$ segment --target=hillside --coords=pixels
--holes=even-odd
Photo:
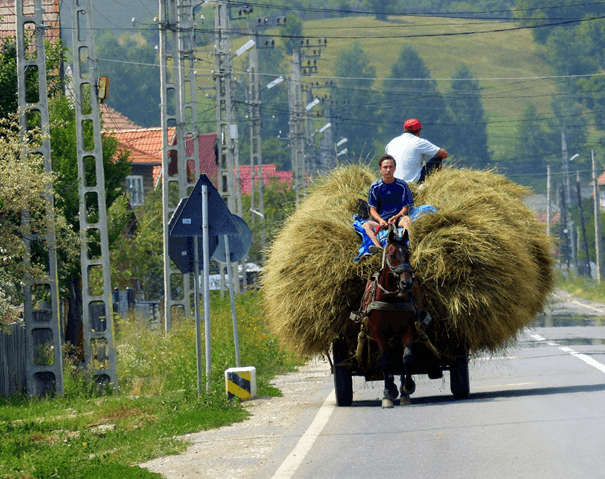
[[[483,89],[483,104],[489,124],[490,145],[492,149],[504,153],[512,131],[516,126],[516,120],[520,119],[527,102],[533,102],[541,114],[551,115],[550,104],[551,96],[556,90],[554,80],[529,79],[552,75],[550,69],[539,57],[536,46],[532,41],[531,30],[510,30],[502,33],[491,31],[515,28],[516,24],[510,22],[474,21],[463,19],[416,17],[393,17],[386,23],[368,17],[334,19],[308,22],[304,24],[304,33],[310,37],[329,36],[328,46],[323,53],[317,78],[333,76],[334,65],[340,51],[355,41],[359,42],[376,68],[378,80],[390,76],[392,63],[396,61],[403,46],[409,43],[417,50],[442,92],[449,91],[451,84],[450,78],[461,62],[466,63]],[[375,85],[380,89],[380,80]],[[474,34],[470,32],[487,32]]]

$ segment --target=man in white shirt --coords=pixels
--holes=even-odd
[[[444,149],[439,147],[424,139],[419,138],[422,127],[421,123],[416,119],[410,119],[404,122],[404,133],[400,136],[393,139],[385,148],[385,152],[393,157],[396,161],[396,170],[394,176],[407,182],[422,183],[431,172],[440,168],[442,160],[448,158],[448,152]]]

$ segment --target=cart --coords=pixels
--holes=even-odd
[[[341,407],[352,406],[353,396],[352,380],[353,376],[363,376],[366,381],[372,381],[383,380],[383,375],[379,365],[379,350],[377,345],[371,338],[367,338],[362,342],[353,335],[341,335],[332,342],[332,352],[335,392],[337,405]],[[449,371],[450,377],[450,389],[455,399],[468,399],[470,392],[470,388],[468,364],[468,352],[461,347],[456,350],[454,355],[449,357],[441,355],[438,359],[422,341],[416,339],[412,345],[412,353],[414,360],[411,366],[413,375],[427,374],[430,379],[439,379],[443,377],[443,371]],[[430,338],[431,332],[429,327],[427,334]]]

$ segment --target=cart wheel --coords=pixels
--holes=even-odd
[[[450,373],[450,385],[451,391],[455,399],[468,399],[470,392],[470,384],[468,366],[468,357],[466,356],[457,356],[451,364]]]
[[[341,340],[335,340],[332,347],[333,351],[334,375],[334,381],[336,400],[338,407],[346,407],[351,406],[353,398],[352,381],[352,376],[350,370],[345,366],[339,366],[338,364],[347,358],[344,352],[346,350],[346,346]]]

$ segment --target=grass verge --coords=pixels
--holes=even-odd
[[[556,284],[556,286],[576,296],[593,301],[605,303],[605,282],[597,283],[597,281],[590,279],[584,276],[579,276],[571,272],[566,275],[558,274]]]
[[[198,395],[197,386],[196,347],[194,321],[184,318],[173,320],[171,332],[151,331],[147,324],[135,318],[116,321],[116,342],[119,389],[100,392],[90,377],[67,360],[64,368],[65,392],[63,396],[36,398],[14,396],[8,399],[0,398],[0,479],[48,478],[95,479],[99,477],[124,479],[133,478],[162,477],[136,465],[159,456],[180,453],[188,444],[177,437],[183,434],[217,427],[246,419],[248,414],[237,401],[228,401],[224,389],[224,370],[235,365],[235,352],[230,301],[217,295],[211,298],[212,367],[211,392]],[[256,367],[258,396],[275,396],[281,393],[268,383],[275,375],[292,370],[303,362],[300,358],[279,350],[276,340],[265,331],[261,317],[262,298],[259,292],[250,292],[236,298],[236,308],[242,365]]]

